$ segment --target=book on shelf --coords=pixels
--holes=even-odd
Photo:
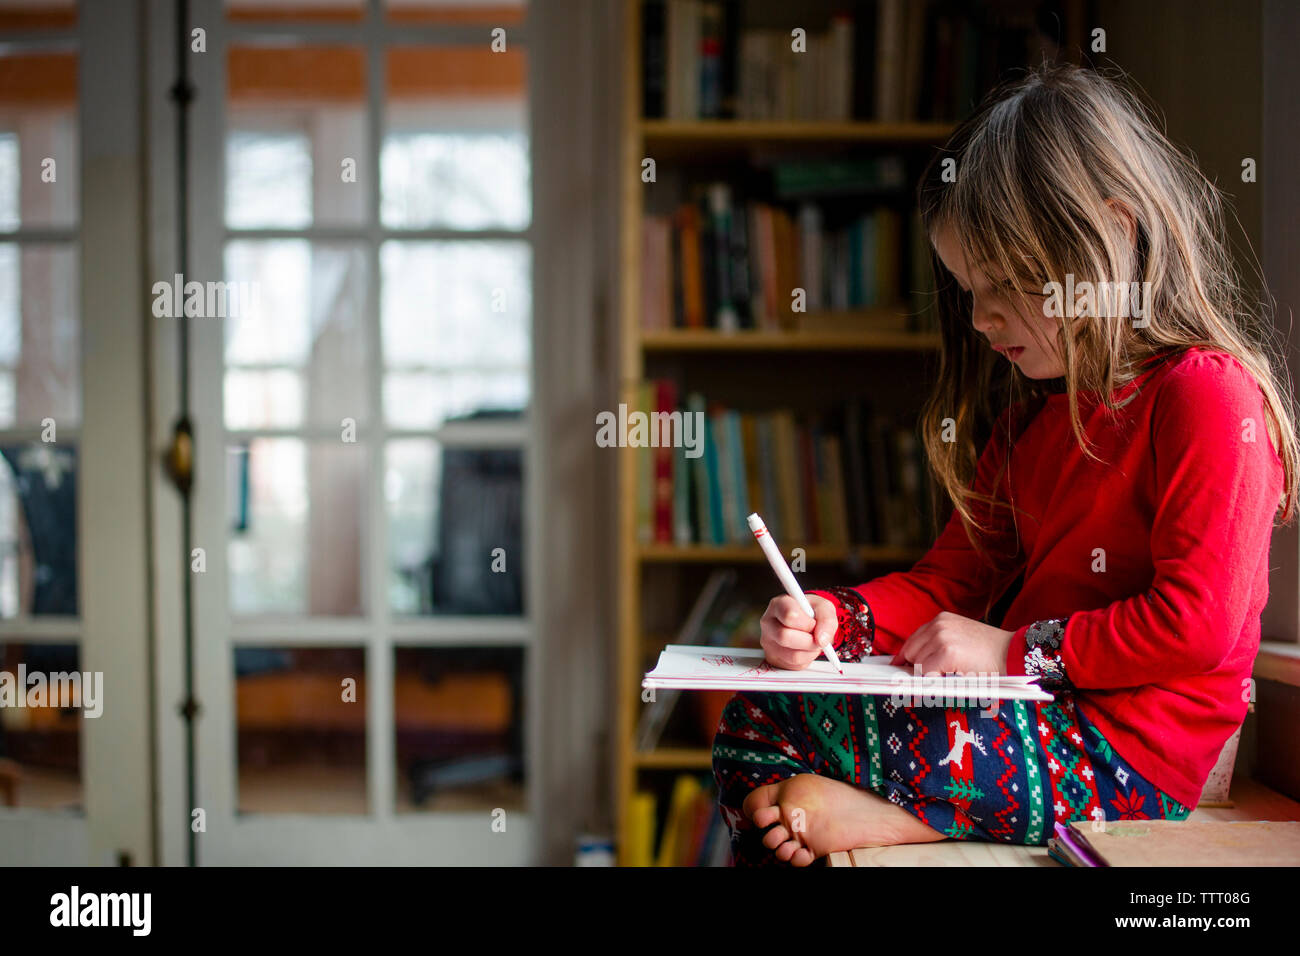
[[[630,798],[628,810],[627,838],[629,844],[624,850],[624,856],[628,865],[634,867],[651,866],[654,862],[655,822],[656,802],[653,793],[639,791]]]
[[[915,216],[905,220],[896,208],[884,204],[852,216],[829,221],[820,203],[803,199],[793,209],[752,199],[738,204],[729,185],[715,182],[699,188],[698,199],[681,203],[671,216],[647,213],[642,224],[641,328],[648,332],[689,329],[781,331],[799,323],[797,312],[812,316],[823,312],[894,311],[895,321],[859,315],[855,327],[861,330],[924,331],[924,323],[905,313],[903,262],[924,253],[925,240],[912,237],[905,252],[905,233],[920,230]],[[922,257],[906,279],[911,293],[929,287],[928,259]]]
[[[681,402],[676,384],[661,378],[640,388],[643,404],[667,423],[673,414],[701,416],[704,435],[693,458],[680,440],[671,448],[672,435],[659,431],[660,447],[639,447],[637,540],[642,543],[715,546],[751,544],[752,538],[744,518],[753,511],[759,511],[783,547],[870,545],[915,548],[926,546],[935,527],[931,480],[923,446],[910,421],[875,411],[856,398],[818,416],[798,415],[786,407],[758,413],[727,407],[691,390]]]
[[[730,834],[719,812],[716,790],[712,782],[696,774],[680,774],[673,780],[658,841],[654,840],[655,796],[642,790],[634,796],[631,808],[636,814],[629,828],[635,843],[629,850],[628,859],[631,865],[654,865],[662,867],[727,866],[730,850]]]
[[[721,636],[716,629],[721,610],[732,593],[737,580],[737,574],[733,569],[719,568],[711,573],[677,634],[677,643],[683,645],[713,643]],[[667,690],[657,694],[642,711],[638,726],[637,745],[640,751],[653,750],[657,745],[679,698],[679,691]]]
[[[698,778],[692,774],[682,774],[675,779],[662,832],[660,836],[656,859],[656,866],[667,867],[678,865],[690,839],[695,807],[703,788]]]
[[[979,94],[1004,70],[1034,64],[1059,53],[1049,25],[1039,23],[1033,3],[972,5],[945,0],[862,0],[813,23],[802,17],[783,28],[748,22],[757,19],[748,6],[731,0],[644,0],[642,7],[642,109],[645,118],[674,120],[731,119],[748,121],[827,122],[854,120],[886,122],[957,121],[972,112]]]

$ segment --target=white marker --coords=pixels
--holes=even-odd
[[[787,593],[797,601],[801,609],[816,621],[816,615],[785,560],[776,545],[762,518],[755,512],[746,517],[748,525],[769,562]],[[834,665],[840,674],[844,674],[842,667],[830,641],[819,645],[827,659]]]

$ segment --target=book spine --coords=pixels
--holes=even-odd
[[[775,211],[771,206],[761,205],[759,209],[760,241],[765,323],[764,328],[770,331],[778,330],[781,326],[780,316],[788,310],[788,304],[780,290],[781,273],[780,258],[777,248],[776,237]]]
[[[722,543],[733,541],[735,536],[736,508],[736,483],[732,468],[732,458],[730,448],[730,434],[726,424],[726,411],[719,406],[715,405],[709,417],[709,424],[716,450],[717,464],[715,471],[719,490],[722,533]]]
[[[666,0],[665,23],[665,81],[666,117],[673,120],[687,119],[684,113],[683,83],[684,79],[683,71],[686,67],[683,40],[685,33],[684,10],[688,0]]]
[[[745,204],[731,203],[730,228],[730,291],[739,326],[745,329],[756,328],[751,301],[753,297],[753,282],[750,272],[750,232],[748,211]]]
[[[844,446],[847,463],[847,488],[846,493],[851,525],[851,540],[856,544],[869,544],[875,540],[871,517],[871,499],[866,470],[866,438],[863,427],[863,410],[861,402],[855,399],[848,403],[845,410],[845,423]]]
[[[636,450],[638,469],[637,498],[637,541],[643,545],[651,543],[654,538],[654,493],[655,481],[653,451],[646,443]],[[637,387],[637,410],[647,414],[654,406],[654,383],[646,380]]]
[[[726,538],[723,521],[723,507],[720,468],[717,439],[712,421],[712,415],[706,415],[705,445],[706,475],[706,491],[708,498],[708,515],[709,543],[716,545],[724,545]]]
[[[673,541],[678,546],[688,546],[696,540],[692,518],[692,459],[687,456],[688,448],[684,440],[678,448],[674,449],[676,465],[673,487]],[[689,410],[683,409],[683,421],[692,414]]]
[[[800,284],[806,291],[806,309],[811,312],[821,311],[823,307],[821,275],[822,263],[821,247],[822,233],[822,217],[820,208],[812,203],[802,203],[798,211],[798,231],[800,254]]]
[[[741,426],[740,414],[731,408],[725,413],[724,422],[727,432],[727,445],[730,458],[730,470],[732,478],[734,496],[733,507],[729,513],[734,517],[731,540],[739,544],[745,544],[750,535],[746,518],[751,510],[749,498],[745,464],[746,452]]]
[[[654,861],[653,849],[655,812],[655,798],[653,794],[645,792],[637,792],[632,798],[629,810],[629,844],[628,863],[635,867],[650,867]]]
[[[643,117],[648,118],[663,118],[665,106],[666,53],[665,48],[665,0],[646,0],[643,7],[642,20],[643,44]]]
[[[792,543],[807,544],[801,499],[798,459],[798,445],[792,414],[785,410],[773,413],[773,427],[780,508],[783,525],[783,539]]]
[[[905,518],[904,531],[906,542],[910,545],[920,544],[924,535],[920,519],[921,480],[919,471],[915,436],[910,429],[899,427],[896,432],[896,440],[900,474],[902,514]]]
[[[817,484],[814,448],[809,428],[801,427],[797,431],[798,440],[797,449],[801,478],[802,505],[805,518],[805,526],[808,544],[822,544],[821,528],[818,519],[817,496]]]
[[[902,54],[904,43],[903,0],[879,0],[879,24],[877,30],[876,91],[876,120],[883,122],[901,121],[901,95]]]
[[[711,2],[700,5],[701,34],[700,39],[700,64],[699,117],[705,119],[716,119],[721,116],[722,96],[722,11],[720,3]]]
[[[739,322],[734,303],[732,288],[732,216],[730,187],[725,183],[718,182],[711,185],[707,192],[712,238],[714,288],[713,323],[720,331],[733,332],[739,330]]]
[[[771,415],[759,415],[756,420],[755,427],[758,443],[760,478],[762,490],[761,495],[764,510],[760,512],[764,518],[765,523],[779,539],[785,535],[786,531],[778,471],[776,445],[773,421]]]
[[[849,546],[851,536],[851,527],[847,501],[844,460],[840,438],[834,435],[827,435],[823,438],[828,479],[828,490],[830,525],[832,531],[830,543],[839,546]]]
[[[825,439],[819,427],[812,427],[810,431],[810,447],[813,463],[813,471],[815,478],[815,491],[814,500],[817,518],[820,544],[835,545],[836,530],[833,526],[834,518],[831,496],[831,484]]]
[[[873,535],[872,544],[894,544],[890,528],[890,510],[887,503],[892,492],[889,474],[889,460],[884,425],[877,415],[871,415],[866,422],[866,434],[869,451],[868,458],[868,477],[870,484],[869,500],[873,509]]]
[[[794,226],[790,216],[783,210],[774,208],[772,212],[773,224],[775,267],[777,278],[776,301],[776,311],[778,315],[787,316],[791,314],[793,289],[798,285],[800,266]]]
[[[852,70],[852,114],[854,119],[867,120],[876,118],[876,94],[875,89],[877,70],[873,58],[878,56],[876,36],[877,20],[871,7],[867,7],[860,12],[855,21],[853,47],[856,67]]]
[[[642,327],[646,330],[656,330],[668,328],[671,323],[671,283],[669,267],[671,251],[670,228],[667,218],[660,216],[648,215],[643,219],[642,240],[643,244],[642,301]]]
[[[697,208],[692,204],[684,204],[679,210],[681,256],[682,290],[684,325],[689,328],[703,328],[706,326],[702,269],[699,216]]]
[[[900,301],[900,289],[899,278],[901,263],[901,240],[900,217],[896,210],[884,206],[876,212],[877,271],[877,299],[881,305],[896,306]]]
[[[828,60],[830,67],[828,101],[828,118],[839,121],[851,120],[853,114],[854,40],[855,24],[853,16],[841,13],[832,18],[830,28],[830,49]]]
[[[862,268],[863,254],[863,220],[859,218],[850,224],[848,231],[848,260],[847,264],[849,275],[847,295],[849,308],[855,308],[864,304],[865,298]]]
[[[655,490],[654,507],[654,539],[656,543],[669,544],[673,539],[673,495],[675,451],[672,440],[681,436],[670,436],[670,426],[657,430],[659,442],[654,449]],[[676,403],[676,386],[672,379],[660,379],[656,394],[656,409],[664,422],[671,422]],[[656,426],[652,420],[652,430]]]
[[[757,416],[752,413],[740,414],[740,423],[741,441],[744,452],[743,470],[747,495],[747,506],[746,515],[750,512],[764,513],[766,506],[766,500],[763,494],[759,458]],[[748,535],[748,526],[746,522],[746,532]]]
[[[863,305],[874,306],[880,304],[878,274],[879,265],[878,242],[878,216],[874,212],[863,220]]]
[[[691,470],[695,500],[694,521],[698,543],[710,542],[712,535],[712,519],[710,513],[711,494],[710,494],[708,425],[704,399],[697,393],[692,393],[688,399],[688,407],[697,420],[703,422],[703,453],[692,460]]]
[[[767,291],[768,277],[765,271],[763,249],[762,207],[759,203],[751,201],[746,204],[747,232],[747,248],[749,283],[752,292],[749,303],[751,327],[757,329],[767,329],[769,320]]]
[[[721,117],[731,119],[738,115],[739,46],[740,42],[740,0],[723,0],[722,11],[721,85]]]

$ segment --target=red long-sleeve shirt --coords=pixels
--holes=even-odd
[[[1252,666],[1260,644],[1260,616],[1267,599],[1270,533],[1283,487],[1282,465],[1268,435],[1262,393],[1252,376],[1230,355],[1196,348],[1157,362],[1118,392],[1131,400],[1113,417],[1089,395],[1080,395],[1081,422],[1099,462],[1084,456],[1070,427],[1067,395],[1051,395],[1016,438],[1007,436],[1006,417],[980,456],[973,488],[988,493],[1010,445],[1010,458],[998,495],[1020,509],[1014,523],[1006,508],[994,509],[984,556],[973,549],[956,513],[928,553],[910,570],[886,575],[855,588],[869,603],[876,625],[874,653],[894,653],[917,628],[945,610],[978,620],[1023,570],[1024,582],[1000,625],[1015,632],[1005,664],[1008,674],[1025,674],[1026,629],[1037,621],[1068,618],[1059,654],[1078,706],[1140,774],[1182,804],[1194,806],[1223,745],[1245,717]],[[838,604],[833,593],[815,592]]]

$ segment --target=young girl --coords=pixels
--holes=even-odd
[[[1267,593],[1270,534],[1275,518],[1291,519],[1297,488],[1297,442],[1286,381],[1263,339],[1263,310],[1247,305],[1227,250],[1220,194],[1158,131],[1136,98],[1096,72],[1057,66],[996,89],[935,157],[918,188],[922,219],[935,251],[942,349],[937,388],[923,413],[922,432],[931,464],[955,510],[935,545],[911,570],[808,595],[817,619],[807,618],[787,595],[773,599],[761,623],[767,661],[784,668],[806,668],[829,636],[843,659],[883,653],[923,673],[1037,674],[1054,703],[999,702],[1000,708],[900,706],[889,697],[739,693],[725,709],[713,747],[713,764],[736,864],[809,864],[831,851],[954,838],[1043,845],[1059,820],[1184,819],[1224,745],[1244,719]],[[996,603],[1006,612],[985,623]]]

